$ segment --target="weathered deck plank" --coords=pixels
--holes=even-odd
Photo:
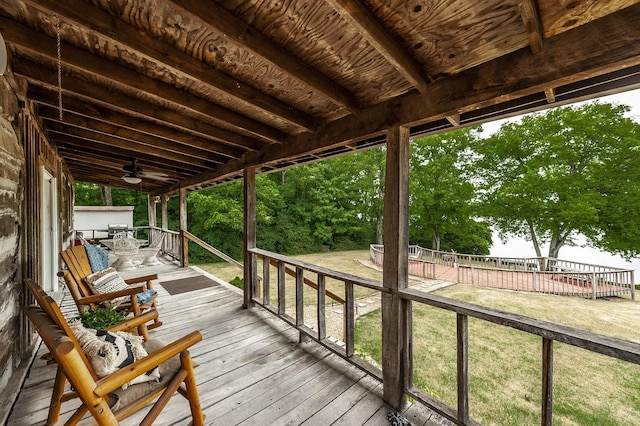
[[[391,409],[381,400],[381,384],[327,350],[312,342],[299,343],[299,334],[292,327],[260,308],[248,310],[242,309],[242,295],[225,285],[173,295],[169,295],[160,284],[155,286],[158,292],[158,308],[164,325],[150,332],[151,336],[169,342],[193,330],[200,330],[204,337],[202,342],[191,349],[192,358],[200,365],[195,369],[202,408],[208,425],[260,425],[264,424],[347,425],[387,425],[386,413]],[[55,365],[48,365],[37,357],[34,362],[8,423],[13,426],[45,424],[55,372]],[[156,421],[157,425],[186,425],[191,421],[187,400],[175,396]],[[163,266],[158,270],[161,282],[197,275],[202,272],[192,268],[181,269]],[[60,424],[64,422],[78,406],[78,401],[69,401],[62,404]],[[145,409],[123,421],[123,425],[137,425],[145,414]],[[428,412],[418,420],[413,411],[415,424],[428,424]],[[40,354],[46,353],[46,348],[40,348]],[[81,424],[91,423],[86,418]],[[150,267],[148,272],[157,272]]]

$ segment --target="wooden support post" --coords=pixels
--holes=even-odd
[[[187,198],[187,192],[186,188],[181,188],[179,192],[179,221],[181,236],[181,266],[185,268],[189,266],[188,253],[188,239],[184,235],[184,231],[188,231]]]
[[[147,193],[148,211],[148,226],[151,227],[156,227],[157,225],[156,206],[155,199],[156,198]]]
[[[383,285],[392,292],[382,294],[382,345],[383,395],[386,402],[396,409],[400,409],[406,401],[405,390],[410,384],[406,378],[411,375],[406,369],[410,368],[410,341],[410,337],[406,332],[408,324],[411,320],[408,308],[409,302],[401,299],[397,290],[406,288],[408,280],[408,221],[409,175],[409,133],[407,127],[395,126],[387,131],[387,150],[384,207],[384,242]]]
[[[252,299],[256,296],[257,282],[257,257],[248,251],[256,247],[256,189],[255,168],[249,167],[244,170],[244,231],[243,235],[244,257],[244,308],[249,308],[253,306]]]
[[[161,226],[163,230],[168,230],[168,197],[166,194],[162,194],[161,197],[161,208],[162,220],[162,224]]]

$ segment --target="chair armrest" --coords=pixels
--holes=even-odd
[[[139,277],[136,277],[124,280],[127,284],[132,285],[130,284],[135,284],[143,282],[148,282],[153,280],[157,280],[158,278],[157,274],[153,274],[151,275]]]
[[[99,396],[104,397],[114,390],[119,388],[130,381],[134,378],[143,374],[178,354],[185,351],[190,347],[202,340],[202,336],[199,331],[195,331],[175,341],[139,360],[125,367],[120,369],[112,374],[97,381],[94,393]]]
[[[126,320],[117,324],[111,326],[106,329],[112,331],[126,331],[144,324],[148,322],[158,318],[158,313],[154,308],[142,314]]]
[[[145,290],[143,287],[132,287],[130,288],[113,292],[99,294],[88,296],[83,297],[78,300],[78,303],[84,305],[93,303],[97,303],[114,299],[119,297],[126,296],[132,296]]]

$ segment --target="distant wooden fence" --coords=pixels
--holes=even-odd
[[[409,249],[409,275],[431,279],[440,279],[458,283],[513,290],[526,291],[593,298],[617,296],[629,294],[635,301],[634,271],[632,270],[543,257],[509,258],[501,257],[463,254],[426,249],[413,244]],[[384,246],[375,244],[370,246],[370,260],[377,265],[382,265],[384,257]]]

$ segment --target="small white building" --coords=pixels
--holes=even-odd
[[[110,226],[126,227],[130,230],[133,226],[133,216],[134,206],[74,206],[74,228],[76,232],[82,232],[83,236],[88,239],[103,238],[108,238],[108,231]]]

